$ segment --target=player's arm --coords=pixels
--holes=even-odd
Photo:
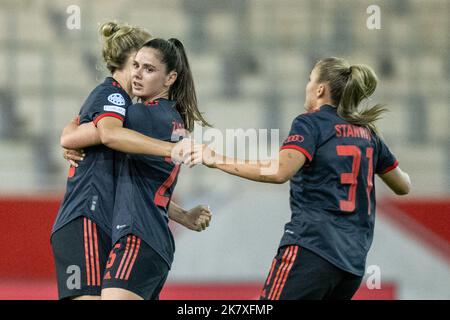
[[[63,130],[60,139],[60,143],[63,148],[76,150],[82,148],[101,144],[100,136],[95,126],[92,122],[78,125],[78,117],[67,124]]]
[[[410,192],[411,182],[409,175],[403,171],[397,166],[396,168],[384,174],[379,174],[379,176],[388,187],[398,195],[405,195]]]
[[[305,155],[299,151],[294,149],[284,149],[280,151],[278,159],[257,161],[245,161],[227,157],[217,154],[205,145],[196,145],[191,155],[185,160],[187,164],[193,165],[201,163],[211,168],[216,168],[229,174],[255,181],[268,183],[281,184],[291,179],[294,174],[300,170],[306,161]]]
[[[398,165],[398,161],[394,155],[384,141],[380,138],[378,138],[378,143],[379,153],[378,160],[376,164],[375,171],[383,181],[392,191],[398,195],[405,195],[409,193],[411,184],[410,178],[408,174],[402,171]]]
[[[179,206],[175,202],[171,201],[168,210],[168,214],[170,219],[182,225],[191,230],[197,231],[201,231],[206,229],[209,225],[212,216],[207,206],[201,205],[197,206],[192,209],[188,211]]]
[[[101,143],[112,149],[126,153],[143,154],[159,156],[170,157],[175,143],[168,142],[152,138],[132,130],[123,127],[122,121],[113,117],[104,117],[97,122],[97,128]]]
[[[143,154],[170,157],[175,143],[167,142],[149,137],[132,130],[123,127],[122,121],[114,117],[103,117],[97,123],[97,129],[92,121],[78,126],[76,120],[74,120],[64,128],[61,138],[61,146],[67,149],[77,149],[96,145],[103,144],[112,149],[127,153]]]

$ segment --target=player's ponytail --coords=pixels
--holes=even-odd
[[[170,99],[177,100],[177,109],[184,118],[187,131],[193,131],[195,121],[199,122],[203,126],[211,126],[204,118],[202,114],[198,109],[198,106],[195,88],[192,74],[188,60],[183,44],[177,39],[172,38],[167,40],[174,45],[178,52],[180,60],[180,70],[177,79],[170,89],[169,94]]]
[[[204,118],[202,114],[198,109],[198,106],[195,87],[192,74],[183,44],[177,39],[172,38],[168,40],[160,39],[152,39],[143,46],[157,49],[161,54],[161,62],[165,64],[167,72],[173,71],[177,71],[177,79],[171,86],[169,90],[169,99],[176,101],[176,107],[183,119],[187,131],[192,131],[194,128],[194,123],[198,122],[203,126],[211,126]]]
[[[100,34],[102,38],[103,45],[102,54],[104,60],[109,71],[113,73],[117,70],[122,70],[130,54],[141,48],[144,43],[148,41],[151,37],[150,33],[144,29],[124,24],[120,24],[110,21],[112,22],[107,22],[101,25],[100,30]]]
[[[387,109],[384,105],[377,104],[359,111],[359,106],[362,101],[370,97],[374,92],[378,82],[376,74],[369,66],[360,64],[350,66],[345,60],[337,58],[328,58],[320,61],[316,64],[319,68],[319,82],[328,82],[333,103],[337,106],[337,112],[340,117],[353,124],[367,127],[376,132],[377,130],[375,123]]]

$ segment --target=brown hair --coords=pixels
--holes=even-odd
[[[192,131],[194,128],[194,122],[198,121],[203,126],[211,126],[204,118],[202,114],[198,109],[198,105],[194,83],[187,56],[183,44],[177,39],[172,38],[168,40],[157,38],[151,40],[144,44],[144,46],[158,50],[160,54],[160,59],[162,63],[166,65],[166,70],[168,74],[171,71],[177,71],[177,79],[172,85],[169,90],[169,99],[176,101],[176,107],[183,119],[185,126],[188,131]]]
[[[103,43],[102,55],[108,69],[112,74],[117,70],[122,70],[130,54],[140,49],[144,43],[151,39],[151,36],[149,32],[143,28],[132,26],[125,24],[118,24],[115,22],[106,22],[100,26],[100,33]]]
[[[360,110],[358,108],[361,101],[370,97],[374,92],[376,88],[378,80],[376,74],[369,66],[361,64],[354,65],[350,65],[343,59],[333,57],[321,60],[316,65],[319,73],[318,82],[320,83],[327,82],[330,88],[330,93],[333,104],[337,106],[337,112],[339,116],[350,123],[357,125],[365,126],[376,132],[378,131],[375,125],[375,123],[387,109],[384,105],[379,104]]]

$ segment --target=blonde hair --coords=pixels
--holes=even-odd
[[[364,126],[369,128],[375,132],[378,131],[375,123],[387,109],[384,105],[378,104],[359,111],[359,106],[362,100],[369,98],[374,92],[377,86],[378,79],[375,73],[369,66],[362,64],[350,65],[343,59],[333,57],[321,60],[316,65],[319,73],[318,82],[320,83],[327,82],[330,88],[330,93],[332,101],[337,107],[337,112],[340,117],[352,124]]]
[[[102,54],[104,60],[109,71],[113,73],[117,70],[122,70],[130,54],[140,49],[143,45],[145,43],[151,39],[151,34],[146,30],[142,28],[125,24],[119,24],[113,21],[102,24],[99,31],[102,38],[103,45]]]

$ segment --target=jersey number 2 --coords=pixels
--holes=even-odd
[[[167,207],[169,203],[169,197],[165,195],[167,190],[168,189],[172,186],[175,181],[176,178],[180,168],[180,165],[176,165],[169,176],[166,180],[158,189],[155,195],[154,200],[155,204],[162,207],[167,208]]]
[[[340,176],[340,180],[341,184],[350,184],[348,199],[346,200],[340,200],[340,210],[344,212],[354,212],[356,205],[356,194],[358,179],[357,181],[360,168],[361,160],[361,151],[359,147],[352,145],[340,145],[336,146],[337,156],[353,156],[352,171],[349,173],[342,173]],[[370,214],[370,195],[373,185],[373,148],[369,146],[366,150],[366,158],[368,158],[368,170],[367,183],[368,211],[369,216]]]

